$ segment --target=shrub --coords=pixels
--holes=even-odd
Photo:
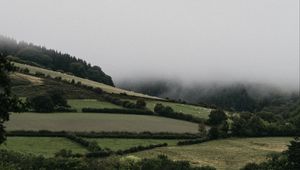
[[[216,109],[218,110],[212,110],[209,115],[209,119],[208,120],[209,124],[214,125],[218,125],[222,123],[222,122],[227,120],[227,118],[226,113],[222,110]]]
[[[203,138],[199,139],[187,140],[177,142],[177,144],[178,146],[187,145],[197,144],[209,141],[211,139],[207,138]]]
[[[142,109],[146,108],[146,104],[145,100],[141,99],[138,99],[136,102],[136,108]]]
[[[118,150],[116,153],[116,154],[121,155],[132,153],[141,151],[153,149],[159,147],[164,147],[168,145],[167,143],[163,143],[161,144],[151,144],[147,146],[143,146],[141,145],[132,147],[128,149],[122,150]]]
[[[38,96],[27,98],[27,102],[28,102],[32,109],[35,109],[33,110],[37,112],[46,113],[53,112],[54,110],[54,106],[55,106],[51,98],[47,95],[40,95]]]
[[[145,115],[154,115],[154,113],[152,111],[148,110],[129,109],[117,109],[105,108],[101,109],[95,108],[84,108],[83,107],[82,112],[93,113],[114,113],[118,114],[121,113],[128,114]]]

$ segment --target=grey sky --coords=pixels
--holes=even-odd
[[[176,78],[190,81],[243,80],[273,83],[277,85],[288,85],[294,87],[299,87],[299,0],[150,0],[91,0],[87,1],[81,0],[0,0],[0,34],[6,35],[19,40],[23,40],[65,52],[101,66],[105,72],[111,75],[116,82],[126,78],[138,78],[143,76]]]

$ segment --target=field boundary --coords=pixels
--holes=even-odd
[[[71,134],[75,134],[76,136],[88,138],[118,138],[139,139],[198,139],[202,137],[198,134],[194,133],[181,133],[161,132],[156,132],[158,133],[150,132],[99,132],[77,132],[57,131],[49,131],[45,130],[35,131],[30,131],[19,130],[15,131],[9,131],[7,132],[7,136],[11,136],[34,137],[66,137],[66,135]]]

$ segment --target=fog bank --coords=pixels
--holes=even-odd
[[[0,19],[1,23],[0,34],[62,51],[83,59],[102,67],[104,71],[110,75],[117,84],[126,80],[135,80],[152,78],[178,80],[184,84],[190,84],[208,82],[221,82],[225,83],[238,82],[246,82],[268,84],[294,90],[299,88],[299,0],[253,0],[249,1],[233,0],[154,0],[150,1],[138,0],[110,0],[97,1],[47,0],[43,1],[37,0],[18,1],[14,0],[2,0],[0,8]]]

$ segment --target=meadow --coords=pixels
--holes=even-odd
[[[31,74],[34,74],[38,72],[47,75],[51,76],[53,78],[57,77],[61,77],[64,80],[70,81],[75,80],[75,84],[77,82],[81,82],[81,83],[89,86],[96,87],[103,89],[105,92],[109,93],[113,93],[118,94],[125,93],[128,95],[140,97],[155,99],[159,99],[159,98],[143,94],[134,92],[133,91],[129,91],[122,89],[114,87],[101,83],[86,79],[71,75],[68,74],[50,70],[37,67],[24,64],[22,64],[14,62],[14,64],[15,66],[20,68],[25,69],[27,68]]]
[[[68,105],[75,109],[79,112],[81,112],[81,109],[84,108],[97,108],[101,109],[104,108],[117,109],[121,109],[122,107],[105,101],[101,101],[94,99],[69,99],[68,101]]]
[[[42,155],[46,157],[53,157],[55,153],[61,150],[61,149],[72,150],[73,153],[87,153],[88,151],[84,148],[77,144],[65,138],[61,137],[8,137],[5,143],[0,145],[0,149],[5,149],[23,153],[38,155]]]
[[[186,160],[190,161],[194,165],[210,165],[215,167],[219,170],[238,170],[246,164],[250,162],[254,162],[258,163],[266,160],[267,155],[274,153],[282,152],[287,149],[287,145],[293,138],[285,137],[264,137],[262,138],[233,138],[210,141],[204,143],[186,146],[174,146],[161,148],[157,148],[149,151],[145,151],[133,154],[136,156],[142,158],[149,157],[153,157],[162,154],[166,155],[175,160]]]
[[[168,132],[185,133],[183,132],[197,133],[198,128],[197,124],[185,121],[178,120],[155,116],[138,115],[118,114],[92,113],[47,113],[49,114],[41,113],[14,113],[10,115],[10,120],[5,124],[8,131],[17,130],[39,130],[62,131],[62,130],[69,131],[76,131],[80,132],[85,131],[118,131],[141,132],[147,131],[154,132]]]

